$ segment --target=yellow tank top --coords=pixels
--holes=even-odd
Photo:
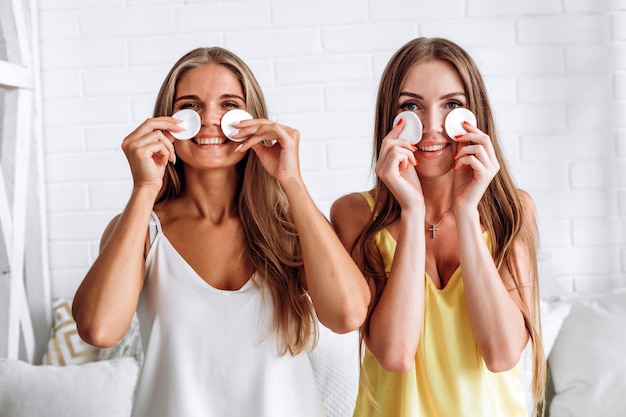
[[[384,370],[370,351],[365,347],[362,372],[362,382],[359,388],[354,417],[372,417],[376,416],[397,417],[526,417],[525,398],[517,367],[505,372],[493,373],[487,369],[475,341],[470,325],[464,293],[464,285],[459,267],[444,288],[439,290],[426,273],[425,280],[424,322],[413,368],[405,373],[394,373]],[[385,272],[389,274],[396,246],[395,238],[384,228],[375,238],[384,262]],[[374,204],[371,195],[363,193],[371,208]],[[486,243],[491,247],[491,241],[485,233]]]

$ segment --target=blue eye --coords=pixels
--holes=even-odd
[[[461,103],[457,102],[450,102],[448,103],[447,104],[447,108],[453,110],[460,107],[464,107],[463,106]]]
[[[194,103],[186,103],[182,105],[181,105],[180,109],[188,109],[193,108],[191,109],[196,109],[200,107],[198,104]]]
[[[418,105],[415,103],[410,102],[406,102],[402,104],[401,103],[400,108],[403,110],[414,111],[418,110]]]

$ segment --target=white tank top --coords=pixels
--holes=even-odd
[[[145,357],[133,410],[132,417],[194,417],[324,417],[325,412],[307,352],[292,357],[289,353],[279,356],[276,332],[269,331],[272,320],[273,308],[270,296],[264,297],[255,273],[240,290],[233,291],[219,290],[206,283],[177,252],[163,233],[157,216],[153,212],[150,230],[153,239],[145,264],[145,281],[137,309]]]

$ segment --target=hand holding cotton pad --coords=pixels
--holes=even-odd
[[[240,109],[235,109],[227,112],[222,116],[221,123],[221,128],[225,136],[232,141],[237,142],[242,142],[249,137],[233,138],[233,135],[236,135],[239,131],[239,129],[233,127],[233,124],[236,124],[244,120],[249,120],[253,119],[252,115],[245,111]]]
[[[201,125],[201,120],[200,116],[196,111],[189,109],[182,109],[171,116],[182,121],[178,125],[185,130],[178,132],[170,132],[173,137],[180,140],[187,140],[192,138],[196,136],[200,129]]]
[[[411,111],[403,111],[396,116],[393,122],[393,126],[396,127],[401,118],[404,122],[404,126],[398,137],[398,138],[406,141],[414,145],[420,141],[422,137],[422,133],[423,129],[421,121],[415,113]]]
[[[471,111],[466,108],[456,108],[448,114],[445,120],[445,129],[447,134],[451,139],[455,140],[456,136],[467,134],[467,130],[463,126],[463,122],[466,121],[473,126],[477,125],[476,117]]]

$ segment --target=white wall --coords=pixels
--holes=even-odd
[[[626,0],[555,0],[451,0],[443,1],[333,0],[186,1],[180,0],[40,0],[40,22],[44,101],[44,122],[51,271],[54,295],[71,296],[96,255],[99,237],[108,220],[122,209],[130,191],[130,173],[120,146],[122,139],[150,114],[157,89],[173,62],[193,47],[217,45],[233,50],[250,65],[264,88],[273,118],[299,129],[302,134],[301,156],[305,180],[315,200],[326,214],[333,200],[346,192],[366,189],[371,182],[369,167],[375,93],[380,73],[393,51],[415,36],[446,36],[465,47],[476,59],[487,82],[507,156],[519,185],[531,193],[537,205],[543,253],[549,256],[550,270],[561,283],[576,291],[587,292],[626,285]]]

